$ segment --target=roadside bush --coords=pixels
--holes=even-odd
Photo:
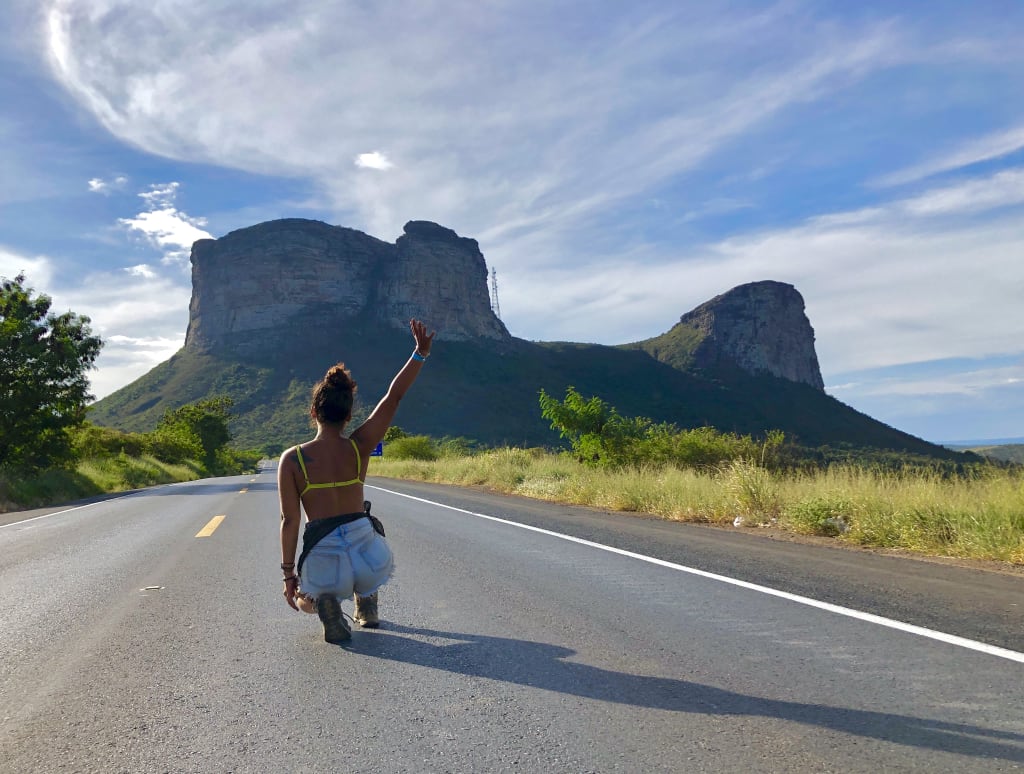
[[[439,451],[431,438],[425,435],[408,435],[396,439],[386,444],[384,451],[385,456],[390,459],[401,460],[409,460],[432,461],[439,458]]]
[[[849,528],[854,508],[853,503],[847,498],[841,496],[823,495],[800,501],[790,506],[785,513],[786,518],[798,532],[827,536],[837,536],[846,532]]]
[[[76,459],[105,456],[115,456],[122,453],[135,457],[143,455],[147,445],[147,439],[144,434],[128,433],[117,429],[99,426],[87,422],[72,432],[72,447]]]
[[[162,426],[150,433],[146,434],[147,452],[161,461],[171,464],[180,464],[188,460],[198,460],[204,456],[201,442],[198,436],[182,425]]]
[[[445,437],[436,443],[437,452],[439,457],[444,458],[459,458],[468,456],[474,453],[477,443],[475,440],[463,437]]]

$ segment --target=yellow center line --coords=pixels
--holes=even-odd
[[[194,536],[197,538],[211,536],[221,523],[226,517],[226,515],[217,515],[211,519],[203,529]]]

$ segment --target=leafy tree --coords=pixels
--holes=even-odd
[[[211,471],[218,469],[218,456],[232,438],[227,425],[230,419],[233,400],[226,396],[216,396],[165,411],[154,434],[169,445],[187,449]]]
[[[563,402],[551,397],[544,390],[540,390],[540,404],[543,417],[570,442],[573,452],[580,461],[590,464],[617,467],[648,465],[670,465],[681,468],[712,468],[724,462],[736,460],[760,461],[761,466],[772,466],[778,463],[779,451],[786,437],[779,431],[769,431],[761,444],[750,437],[721,432],[711,427],[702,427],[685,430],[668,423],[656,424],[646,417],[622,417],[614,407],[597,397],[585,398],[570,385]]]
[[[587,436],[601,436],[608,424],[618,417],[616,409],[596,396],[586,399],[572,386],[567,386],[564,403],[550,396],[541,388],[539,399],[542,417],[550,421],[552,429],[558,430],[561,436],[572,444],[574,451],[579,451],[579,446]]]
[[[90,395],[86,372],[93,367],[102,346],[101,338],[91,335],[90,318],[69,311],[60,315],[51,314],[51,297],[44,295],[35,296],[32,288],[26,287],[24,273],[12,279],[3,279],[0,289],[0,467],[40,469],[63,463],[74,456],[68,430],[83,424]]]
[[[383,442],[389,442],[403,438],[408,436],[408,433],[400,427],[396,425],[393,425],[388,427],[383,438]]]

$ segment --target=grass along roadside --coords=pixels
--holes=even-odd
[[[194,480],[206,475],[197,463],[168,464],[150,456],[134,457],[121,455],[83,459],[75,468],[46,470],[33,477],[15,477],[0,471],[0,513],[63,503],[97,495],[127,491],[154,485]]]
[[[552,501],[660,516],[669,520],[750,526],[771,526],[801,534],[830,536],[839,541],[860,546],[902,549],[934,556],[995,560],[1024,566],[1024,472],[991,467],[971,476],[951,477],[919,470],[888,472],[836,466],[812,473],[775,474],[747,461],[735,461],[712,471],[657,469],[610,470],[585,466],[566,456],[535,450],[505,448],[468,456],[447,457],[432,461],[373,459],[371,475],[459,485],[484,486],[502,492]]]

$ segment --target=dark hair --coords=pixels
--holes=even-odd
[[[328,370],[323,379],[314,386],[312,393],[311,413],[321,423],[339,424],[347,422],[350,418],[357,385],[343,363],[339,362]]]

